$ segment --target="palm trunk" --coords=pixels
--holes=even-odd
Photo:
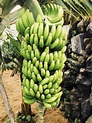
[[[44,113],[44,105],[40,102],[39,101],[38,110],[38,123],[44,123],[43,117]]]
[[[7,112],[9,119],[11,123],[15,123],[14,120],[14,114],[10,105],[7,94],[4,87],[2,80],[2,76],[0,74],[0,90],[2,97],[2,98],[4,102],[5,108]]]

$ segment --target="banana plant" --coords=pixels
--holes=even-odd
[[[55,27],[57,28],[57,32],[61,32],[60,33],[62,32],[58,30],[60,30],[63,23],[63,18],[61,16],[63,15],[63,11],[61,8],[58,15],[57,9],[58,11],[58,7],[54,14],[52,14],[52,18],[53,18],[52,20],[50,15],[44,15],[42,10],[37,0],[33,1],[35,0],[26,0],[24,1],[22,0],[22,2],[24,6],[21,8],[25,7],[23,8],[29,8],[29,9],[33,14],[35,21],[38,14],[40,14],[40,15],[42,19],[42,20],[46,19],[46,23],[49,24],[54,27],[54,23],[55,23],[56,25],[61,24],[61,25],[57,27],[59,28]],[[12,7],[10,6],[9,10],[7,11],[9,5],[9,3],[5,4],[3,0],[0,5],[1,5],[2,10],[0,27],[1,29],[1,33],[3,29],[4,31],[4,28],[9,26],[10,24],[11,26],[11,23],[15,22],[18,16],[17,12],[21,10],[17,10],[16,12],[12,13],[10,13],[10,10],[12,10],[12,8],[16,5],[20,4],[21,5],[19,1],[17,0],[12,0],[14,1],[9,0],[9,1],[6,2],[11,2],[10,5],[12,5]],[[16,41],[18,40],[14,40],[11,36],[11,30],[9,34],[8,34],[10,41],[10,43],[6,43],[6,42],[2,45],[5,47],[2,47],[2,51],[5,51],[5,53],[3,52],[2,52],[5,57],[4,58],[6,57],[7,60],[7,56],[8,57],[10,61],[14,62],[17,66],[18,68],[22,67],[20,65],[21,62],[20,61],[19,49],[21,49],[16,46],[20,45],[16,43],[20,43]],[[30,115],[30,111],[28,113],[28,108],[30,109],[30,106],[28,105],[23,105],[23,108],[27,108],[26,109],[25,115]],[[57,106],[58,102],[59,104],[60,96],[62,93],[60,93],[60,95],[58,93],[57,97],[53,97],[52,99],[56,100],[58,97],[57,104],[55,102],[54,105],[56,104]],[[39,109],[40,110],[44,109],[43,108],[42,104],[40,102]],[[57,47],[58,49],[59,45],[59,41],[57,38],[56,42],[58,46]],[[42,111],[38,113],[40,113],[40,116],[39,117],[41,118],[43,114],[42,115]],[[52,49],[55,48],[54,43],[53,44]],[[42,119],[38,122],[41,123],[43,122]],[[54,11],[55,6],[54,8],[51,8],[51,11],[52,9],[54,13]],[[57,21],[56,23],[55,22],[51,22],[49,21],[53,21],[51,20]],[[59,20],[60,22],[61,23],[57,23]],[[61,46],[60,49],[62,46],[62,44],[59,46]],[[7,55],[6,51],[7,52],[9,53]],[[56,78],[56,74],[57,74],[56,72],[55,76]],[[51,107],[51,103],[49,106]],[[63,42],[64,44],[63,45],[65,45],[65,43]],[[63,52],[66,50],[62,49],[65,50],[61,52]],[[59,88],[60,90],[59,91],[62,89],[60,88]],[[50,11],[50,10],[48,7],[49,11]],[[57,15],[57,17],[54,16]],[[57,33],[56,33],[57,35],[59,34]],[[42,98],[44,98],[43,95]],[[12,50],[13,52],[10,51]],[[22,37],[21,35],[20,37]],[[8,48],[8,52],[7,50]],[[16,55],[15,53],[16,51]],[[14,58],[15,56],[15,60]],[[45,102],[44,104],[46,104]],[[8,31],[9,33],[9,30]],[[54,61],[53,62],[54,64]],[[64,67],[64,64],[63,65]]]
[[[57,3],[58,4],[62,6],[65,11],[65,13],[69,14],[68,15],[68,19],[70,19],[68,22],[72,20],[73,19],[72,23],[73,22],[74,22],[82,18],[83,19],[89,18],[92,19],[92,1],[90,0],[81,0],[83,1],[79,0],[58,0]],[[69,18],[71,15],[71,19]],[[67,20],[66,21],[67,23]]]

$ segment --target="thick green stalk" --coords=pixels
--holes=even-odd
[[[44,111],[44,105],[40,102],[39,101],[38,110],[38,123],[43,123],[43,119]]]
[[[37,0],[26,0],[25,2],[30,11],[33,13],[35,20],[37,16],[39,13],[42,17],[43,19],[44,17],[44,15],[40,6]]]

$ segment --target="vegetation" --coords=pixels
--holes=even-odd
[[[85,22],[83,26],[88,22],[90,23],[92,20],[92,1],[90,0],[75,0],[77,1],[71,0],[47,0],[49,1],[43,0],[38,0],[38,2],[33,0],[1,0],[0,3],[0,39],[0,68],[3,72],[6,69],[10,69],[18,71],[21,73],[21,70],[23,73],[23,74],[27,76],[24,71],[26,70],[24,70],[22,71],[22,62],[24,58],[27,59],[27,65],[30,58],[27,53],[27,57],[24,53],[23,55],[23,50],[20,56],[20,49],[22,50],[24,46],[21,48],[22,43],[20,42],[23,41],[28,40],[29,37],[25,35],[26,31],[28,31],[29,23],[27,26],[27,23],[24,27],[21,25],[19,20],[24,19],[21,17],[21,13],[18,17],[18,15],[19,11],[23,12],[22,14],[24,14],[27,9],[31,12],[33,13],[33,17],[35,21],[36,22],[37,22],[36,18],[39,13],[42,19],[41,20],[38,16],[38,21],[42,21],[40,22],[43,23],[50,25],[49,29],[51,32],[51,26],[54,30],[54,25],[53,27],[54,23],[57,29],[57,24],[60,24],[62,25],[64,23],[64,25],[69,24],[71,28],[70,30],[72,30],[71,33],[69,31],[69,38],[76,35],[76,32],[73,31],[74,29],[77,30],[76,26],[75,28],[76,23],[80,22],[82,19],[86,21]],[[29,106],[30,105],[23,102],[23,107],[21,108],[25,107],[25,111],[21,112],[21,114],[18,119],[27,120],[27,118],[29,123],[32,118],[30,118],[31,114],[31,110]],[[55,10],[55,6],[53,7],[52,8],[53,3],[57,4],[63,7],[64,13],[63,17],[64,17],[64,22],[60,17]],[[17,18],[20,18],[17,22],[18,26],[17,27],[18,32],[19,30],[19,34],[16,36],[15,37],[10,27],[14,23],[16,23]],[[44,47],[45,49],[44,45],[52,47],[50,45],[42,42],[42,39],[39,47],[43,50],[39,50],[42,54]],[[20,5],[22,8],[15,11],[16,12],[11,12],[11,11],[16,5]],[[66,52],[66,56],[68,54],[70,56],[69,54],[71,53],[68,49]],[[40,97],[40,101],[43,102],[42,100],[43,100],[44,96],[42,96],[42,99]],[[21,80],[22,81],[23,81],[22,74],[20,74]],[[71,42],[68,42],[67,46],[70,50],[69,43]],[[51,15],[50,11],[53,11],[53,14]],[[57,18],[54,19],[54,16],[57,16]],[[23,88],[23,96],[24,94],[25,93]],[[49,7],[49,4],[48,3],[52,3]],[[19,24],[21,27],[23,28],[19,28]],[[79,118],[78,122],[81,122]],[[60,19],[61,19],[61,22],[59,23]],[[25,26],[27,29],[27,30],[24,28]],[[37,85],[37,89],[38,87],[37,83],[35,83]],[[64,93],[67,95],[67,92]],[[46,7],[45,5],[47,5],[47,9]],[[55,47],[59,47],[57,46],[55,45]],[[27,77],[28,79],[29,81],[29,77]],[[27,112],[29,113],[26,114],[26,111]],[[53,47],[52,49],[55,50]],[[45,26],[42,27],[45,28]],[[47,32],[46,32],[47,34],[49,33]],[[39,35],[38,33],[37,37]],[[50,36],[49,36],[50,38],[52,37]],[[29,45],[29,43],[26,44]],[[25,82],[22,83],[25,84]],[[26,21],[26,16],[25,19]],[[59,20],[54,20],[57,19]],[[47,40],[46,36],[45,37]],[[53,52],[52,50],[50,51]],[[67,66],[67,61],[66,64]],[[39,5],[38,3],[39,1]],[[44,3],[44,7],[43,5]]]

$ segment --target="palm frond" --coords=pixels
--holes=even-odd
[[[92,18],[92,1],[88,0],[81,0],[83,1],[79,0],[58,0],[57,4],[61,5],[63,8],[66,14],[66,11],[70,17],[71,14],[71,18],[75,18],[75,21],[79,19],[79,18],[83,18],[84,19],[88,17],[88,18]]]

